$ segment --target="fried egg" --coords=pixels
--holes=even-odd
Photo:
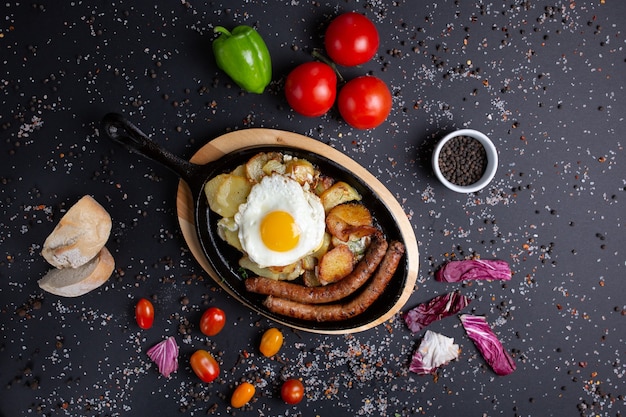
[[[325,229],[325,212],[318,196],[304,189],[297,181],[285,176],[275,174],[265,177],[252,187],[246,202],[240,205],[234,219],[238,229],[238,237],[243,250],[251,260],[261,267],[284,266],[292,264],[319,248],[323,241]]]

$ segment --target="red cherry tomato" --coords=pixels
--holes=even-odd
[[[136,321],[138,325],[141,329],[148,329],[152,327],[154,320],[154,308],[152,303],[147,299],[141,298],[136,305],[135,310],[135,315]]]
[[[218,377],[220,370],[219,365],[213,356],[205,350],[198,350],[193,353],[190,359],[190,364],[195,374],[204,382],[208,383],[214,381]]]
[[[214,336],[218,334],[223,328],[225,324],[226,320],[226,316],[224,311],[219,308],[215,307],[209,307],[203,314],[200,321],[200,329],[203,334],[207,336]]]
[[[336,17],[330,24],[327,29],[325,35],[325,49],[330,58],[336,63],[345,66],[353,66],[360,65],[368,61],[375,55],[379,45],[379,37],[378,32],[373,22],[363,15],[355,12],[349,12]]]
[[[346,122],[352,126],[359,129],[368,129],[373,128],[381,124],[387,117],[391,111],[392,101],[392,96],[386,84],[378,78],[371,76],[361,76],[347,82],[339,92],[338,103],[339,112]]]
[[[298,66],[292,70],[286,78],[285,87],[285,96],[290,106],[297,112],[305,116],[312,117],[320,116],[326,113],[333,105],[336,97],[337,87],[337,77],[335,72],[332,67],[324,63],[318,62],[308,62]]]
[[[281,388],[281,397],[286,403],[291,404],[296,404],[300,402],[303,398],[304,394],[304,386],[300,380],[296,379],[289,379],[284,382]]]

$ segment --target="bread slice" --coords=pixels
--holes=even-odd
[[[115,264],[113,257],[106,247],[103,247],[99,253],[89,261],[81,266],[74,268],[52,269],[42,278],[38,282],[39,286],[46,291],[59,296],[70,297],[75,297],[83,295],[103,285],[109,278],[114,270]]]
[[[90,196],[86,195],[73,205],[61,219],[55,228],[45,241],[43,246],[42,255],[50,264],[58,268],[75,268],[85,264],[97,255],[107,242],[112,226],[111,218],[107,211],[94,199]]]

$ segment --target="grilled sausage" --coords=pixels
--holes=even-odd
[[[337,321],[349,319],[363,313],[368,307],[372,305],[384,290],[394,274],[405,251],[404,245],[400,242],[394,241],[390,245],[376,273],[360,294],[353,299],[343,303],[317,305],[298,302],[269,295],[264,302],[264,306],[274,313],[302,320],[322,322],[329,321]]]
[[[369,279],[381,262],[388,248],[388,244],[382,233],[377,231],[363,259],[358,263],[350,274],[339,281],[325,286],[309,287],[285,281],[277,281],[269,278],[257,277],[246,279],[245,283],[246,291],[273,296],[303,303],[316,304],[333,302],[346,297],[354,292],[359,288]]]

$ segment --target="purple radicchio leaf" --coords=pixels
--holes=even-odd
[[[467,306],[471,300],[467,297],[463,295],[458,290],[453,292],[435,297],[428,302],[421,304],[405,313],[403,317],[410,330],[415,333],[426,327],[433,322],[457,313]]]
[[[484,316],[479,316],[468,314],[464,314],[459,317],[468,336],[474,343],[487,363],[488,363],[497,375],[507,375],[513,372],[516,368],[516,364],[509,354],[505,351],[501,343],[491,329]]]
[[[436,274],[436,280],[442,282],[459,282],[467,280],[510,280],[512,275],[509,265],[506,261],[498,260],[484,260],[477,259],[473,260],[467,260],[451,261],[447,263],[438,270]]]
[[[427,330],[418,348],[413,355],[409,369],[410,371],[421,375],[434,374],[437,368],[447,364],[452,360],[457,359],[459,355],[459,345],[454,343],[454,339],[432,331]]]
[[[174,337],[171,336],[154,346],[147,351],[148,356],[157,364],[159,371],[163,376],[168,377],[178,369],[178,358],[179,348]]]

